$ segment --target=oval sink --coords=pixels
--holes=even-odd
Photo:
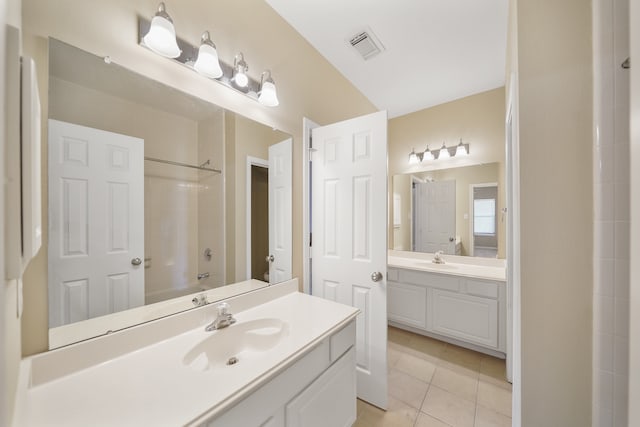
[[[238,323],[211,333],[211,335],[189,350],[183,358],[183,364],[199,370],[207,370],[223,368],[242,363],[243,359],[249,359],[254,356],[274,348],[289,332],[289,325],[281,320],[274,318],[264,318]],[[234,363],[228,363],[232,357],[236,359]]]

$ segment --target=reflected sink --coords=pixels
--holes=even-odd
[[[183,364],[197,370],[205,371],[213,369],[228,368],[235,364],[242,364],[243,360],[250,359],[275,347],[289,332],[289,324],[277,318],[265,318],[236,323],[226,328],[212,332],[210,336],[200,342],[187,352],[183,359]],[[236,358],[233,363],[228,363],[232,358]]]

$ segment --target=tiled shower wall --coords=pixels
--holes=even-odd
[[[594,79],[594,238],[594,249],[593,384],[593,427],[627,426],[629,327],[629,290],[630,286],[629,269],[630,250],[629,231],[630,227],[629,96],[630,87],[629,70],[623,69],[621,65],[629,55],[629,0],[594,0],[593,5]]]

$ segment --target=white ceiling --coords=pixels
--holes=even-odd
[[[504,86],[508,9],[508,0],[318,0],[314,1],[288,0],[266,0],[268,4],[291,25],[378,108],[389,112],[389,117],[395,117],[474,94]],[[366,62],[347,41],[361,30],[371,30],[386,49]]]

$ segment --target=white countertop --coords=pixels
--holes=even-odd
[[[58,377],[53,376],[33,386],[35,376],[31,369],[31,363],[37,362],[40,366],[47,355],[63,349],[24,359],[21,368],[21,380],[26,382],[18,407],[17,426],[115,426],[175,426],[188,424],[204,414],[216,415],[233,405],[295,361],[322,340],[345,325],[357,315],[357,309],[300,293],[293,292],[237,313],[231,310],[238,322],[228,328],[206,333],[203,325],[119,356]],[[272,349],[258,353],[240,354],[238,364],[206,370],[195,362],[190,366],[183,363],[186,354],[200,343],[216,334],[230,333],[235,326],[252,320],[276,318],[286,323],[286,336]],[[94,351],[87,351],[86,357],[91,358]],[[76,356],[83,353],[76,348]],[[165,319],[154,322],[156,326]]]
[[[394,268],[406,269],[451,275],[475,278],[499,281],[506,281],[506,269],[504,260],[489,259],[448,255],[443,255],[446,264],[436,264],[432,262],[434,254],[396,251],[389,251],[387,262],[389,267]]]

